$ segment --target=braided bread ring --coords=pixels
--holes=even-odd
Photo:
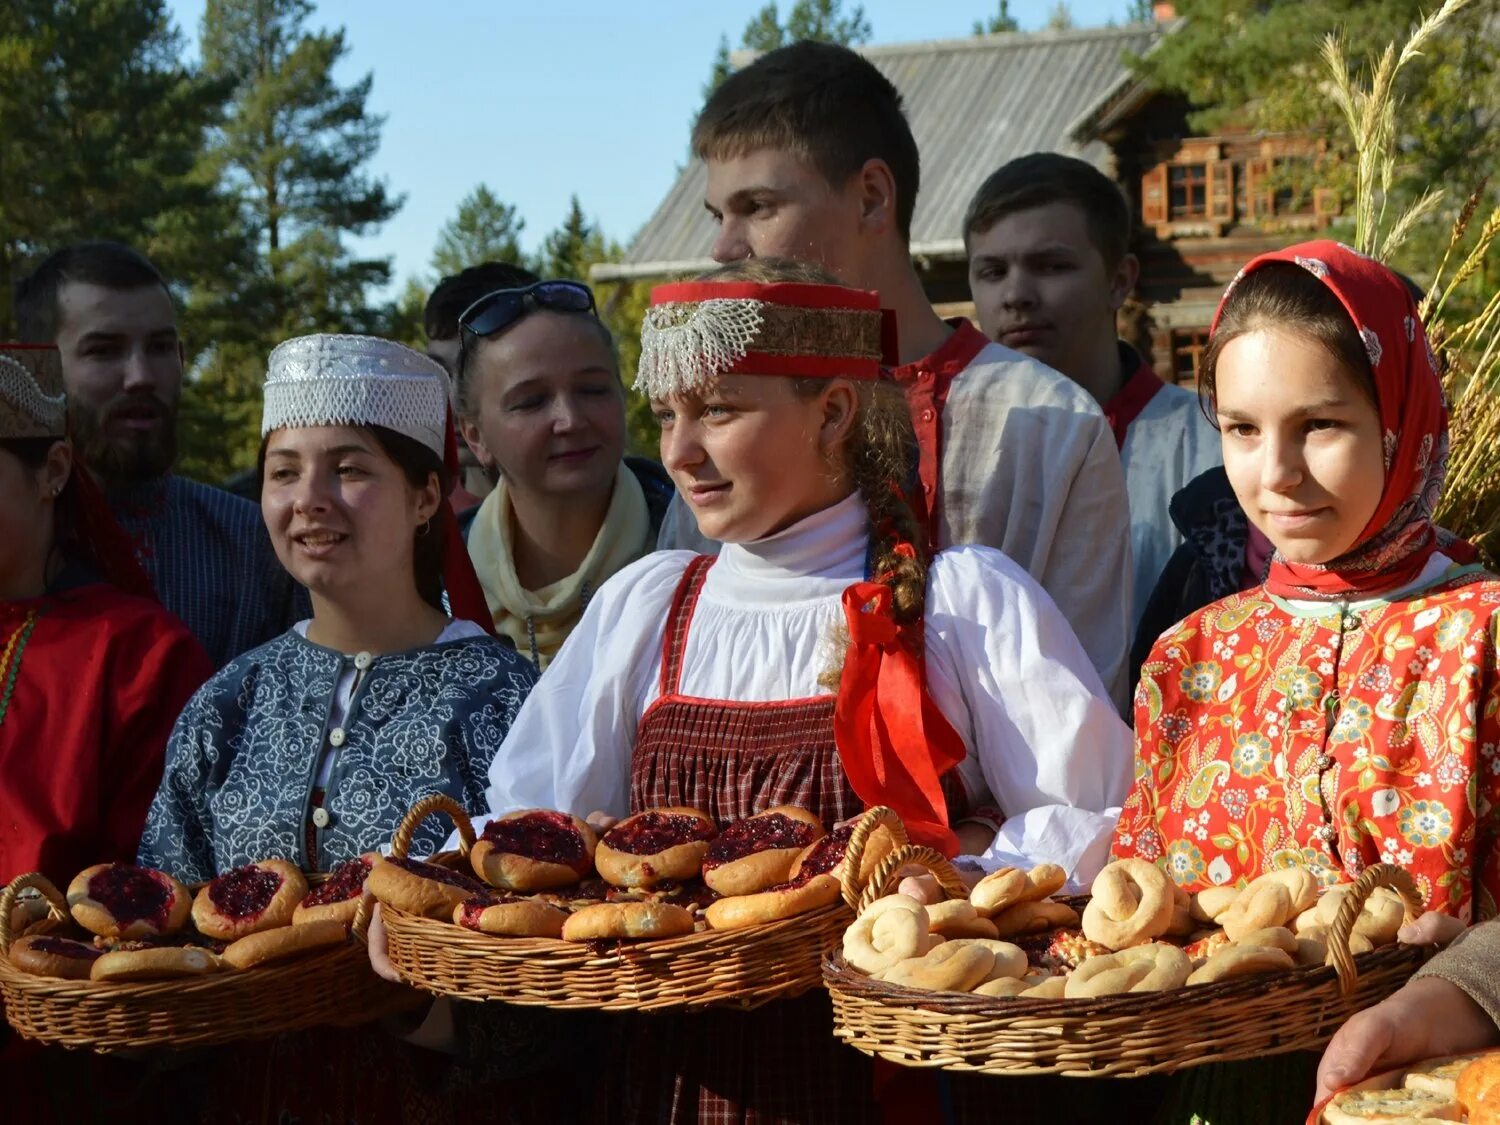
[[[1191,961],[1180,948],[1166,943],[1152,943],[1089,959],[1083,962],[1067,979],[1065,994],[1068,998],[1086,998],[1130,992],[1163,991],[1180,987],[1188,978],[1192,970]]]
[[[1078,926],[1080,916],[1071,906],[1051,900],[1018,903],[1002,911],[991,919],[996,929],[996,937],[1001,938],[1046,931],[1053,928]]]
[[[1082,927],[1086,937],[1116,951],[1147,942],[1165,933],[1171,924],[1174,908],[1172,884],[1165,872],[1145,859],[1129,858],[1107,864],[1094,882],[1090,901],[1083,914]]]
[[[1247,888],[1221,916],[1219,921],[1227,935],[1235,941],[1252,932],[1272,927],[1278,927],[1295,917],[1298,912],[1286,887],[1277,881]]]
[[[1290,954],[1278,949],[1231,946],[1216,954],[1187,978],[1186,984],[1190,986],[1210,983],[1246,975],[1292,969],[1296,965]]]
[[[968,992],[987,978],[994,965],[994,954],[981,946],[972,944],[947,943],[923,957],[902,960],[886,971],[881,978],[888,983],[930,991]]]
[[[1190,910],[1194,919],[1202,923],[1214,923],[1233,903],[1241,893],[1239,888],[1231,886],[1218,886],[1206,888],[1193,894]]]
[[[983,938],[958,938],[945,943],[953,946],[974,945],[987,949],[994,957],[994,965],[988,976],[987,981],[1005,978],[1021,978],[1028,973],[1029,963],[1026,952],[1019,947],[1008,942]]]
[[[844,932],[843,953],[848,964],[872,976],[883,972],[901,961],[922,956],[928,948],[928,917],[922,905],[906,896],[890,896],[876,902]],[[890,899],[906,899],[915,909],[900,903],[892,903]]]

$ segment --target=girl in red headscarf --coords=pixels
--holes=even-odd
[[[1223,298],[1205,361],[1203,386],[1222,433],[1226,469],[1243,510],[1277,548],[1265,585],[1208,606],[1160,638],[1146,663],[1136,698],[1137,778],[1118,828],[1113,852],[1160,862],[1185,889],[1241,883],[1277,866],[1305,865],[1326,884],[1352,880],[1373,862],[1396,863],[1411,872],[1429,909],[1466,922],[1494,915],[1500,872],[1494,839],[1500,787],[1500,680],[1495,671],[1500,582],[1475,561],[1474,549],[1432,523],[1448,451],[1447,419],[1435,363],[1412,296],[1394,272],[1338,243],[1312,242],[1252,260]]]

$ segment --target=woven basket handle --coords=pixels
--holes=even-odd
[[[892,883],[905,866],[916,864],[927,867],[950,898],[968,898],[968,887],[948,860],[938,850],[925,846],[908,844],[895,849],[878,863],[862,892],[856,912],[861,914],[878,899],[890,893]]]
[[[1414,921],[1422,912],[1424,904],[1409,873],[1398,866],[1381,863],[1367,868],[1345,894],[1328,934],[1328,949],[1339,979],[1341,995],[1351,995],[1358,983],[1358,972],[1349,944],[1353,929],[1367,900],[1377,888],[1388,887],[1400,893],[1406,908],[1406,922]]]
[[[457,802],[445,794],[437,793],[423,798],[413,805],[398,827],[391,841],[391,854],[397,858],[407,858],[413,835],[428,816],[435,812],[445,813],[454,823],[460,835],[460,854],[466,859],[477,838],[469,816]]]
[[[903,822],[893,810],[884,806],[875,806],[866,811],[859,819],[854,828],[847,846],[842,866],[841,889],[844,902],[852,909],[858,906],[863,888],[859,881],[859,874],[863,866],[864,854],[873,833],[882,826],[888,830],[898,848],[907,845],[909,841]]]
[[[40,873],[22,874],[10,882],[0,894],[0,956],[7,955],[13,941],[21,935],[11,932],[11,916],[21,893],[29,888],[39,891],[49,904],[48,921],[53,925],[67,921],[70,916],[65,899],[49,879]]]

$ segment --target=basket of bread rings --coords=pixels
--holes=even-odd
[[[1407,1123],[1425,1121],[1466,1122],[1470,1125],[1500,1125],[1500,1051],[1491,1050],[1474,1054],[1446,1056],[1424,1060],[1368,1078],[1337,1093],[1314,1107],[1305,1125],[1356,1125],[1378,1121]]]
[[[375,857],[363,855],[312,881],[289,861],[270,859],[234,869],[193,890],[163,871],[122,863],[97,864],[77,874],[63,895],[46,877],[35,873],[17,877],[0,894],[0,999],[7,1020],[19,1035],[45,1043],[106,1053],[128,1049],[203,1046],[263,1038],[320,1025],[354,1026],[412,1006],[421,995],[380,979],[372,971],[363,942],[370,906],[362,887]]]
[[[1323,1046],[1349,1016],[1397,990],[1432,950],[1395,944],[1397,929],[1422,908],[1410,875],[1393,865],[1372,865],[1353,882],[1323,889],[1309,870],[1296,866],[1267,873],[1242,888],[1218,887],[1188,895],[1159,866],[1134,858],[1109,863],[1085,896],[1058,898],[1066,874],[1054,865],[992,871],[968,891],[948,862],[929,848],[900,848],[887,856],[866,887],[840,951],[826,958],[823,978],[832,998],[836,1036],[865,1053],[902,1064],[996,1074],[1130,1077]],[[934,906],[891,892],[900,872],[915,862],[932,870],[949,898]]]
[[[522,810],[490,822],[477,838],[466,814],[447,798],[430,798],[415,805],[392,841],[391,855],[375,864],[368,887],[381,904],[391,965],[404,980],[438,995],[565,1009],[646,1010],[731,1006],[747,1008],[800,994],[821,985],[821,959],[841,941],[865,877],[886,854],[906,843],[905,829],[890,810],[872,809],[856,823],[829,832],[813,813],[785,805],[721,827],[699,809],[676,807],[647,810],[621,820],[601,836],[576,816],[549,810]],[[407,857],[412,832],[435,811],[448,815],[459,830],[460,850],[421,861]]]

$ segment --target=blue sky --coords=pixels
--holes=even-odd
[[[573,192],[609,237],[625,243],[649,217],[686,157],[687,131],[722,33],[737,47],[739,33],[765,0],[653,0],[646,4],[497,0],[321,0],[310,25],[345,28],[349,50],[342,75],[344,82],[374,71],[370,109],[388,117],[373,170],[407,198],[403,209],[360,249],[394,258],[396,281],[427,272],[437,232],[471,188],[482,182],[517,209],[526,222],[522,243],[531,249],[562,220]],[[975,20],[996,11],[995,0],[865,0],[875,44],[967,37]],[[1079,27],[1124,20],[1129,0],[1070,0],[1069,11]],[[204,0],[172,0],[172,9],[194,56]],[[1012,13],[1026,30],[1045,24],[1055,0],[1012,0]]]

